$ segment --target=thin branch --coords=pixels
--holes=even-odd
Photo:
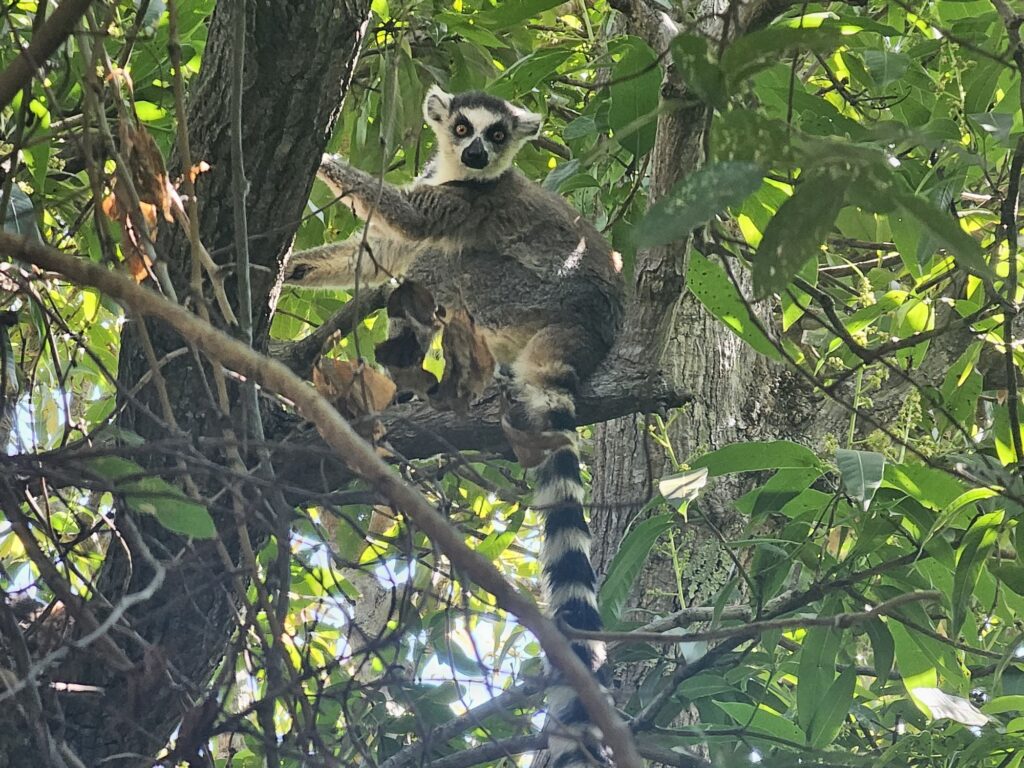
[[[21,511],[21,502],[5,476],[0,482],[0,497],[5,515],[12,529],[49,588],[83,629],[99,638],[98,648],[103,656],[115,669],[124,672],[133,668],[134,664],[111,638],[99,632],[102,625],[84,603],[81,597],[74,593],[70,585],[47,555],[43,552],[31,531],[28,518]],[[21,690],[19,686],[9,686],[4,695],[0,695],[0,700]],[[23,684],[31,684],[27,677]]]
[[[514,588],[484,556],[466,546],[461,534],[417,491],[401,480],[324,397],[278,362],[261,355],[170,301],[139,285],[84,258],[72,256],[7,233],[0,233],[0,252],[62,274],[77,285],[92,286],[138,313],[164,322],[203,351],[210,358],[291,399],[306,418],[316,425],[324,438],[351,468],[379,490],[394,508],[401,510],[470,581],[494,595],[497,605],[512,614],[536,636],[549,659],[575,691],[614,754],[617,768],[641,768],[642,763],[630,730],[609,703],[601,687],[555,623],[544,615],[531,597]]]
[[[531,697],[540,692],[541,688],[531,683],[524,683],[513,687],[469,710],[462,715],[432,730],[429,735],[429,741],[417,742],[406,747],[380,764],[379,768],[403,768],[421,763],[429,752],[431,745],[443,745],[459,734],[481,725],[488,719],[496,715],[508,715],[510,709],[528,704]]]
[[[373,312],[386,306],[388,298],[393,288],[389,283],[375,288],[361,291],[359,297],[354,297],[311,333],[298,341],[281,344],[271,344],[270,354],[299,376],[307,378],[321,355],[326,344],[336,336],[346,336],[363,319]]]
[[[592,640],[621,643],[648,642],[670,644],[718,640],[737,637],[748,638],[770,631],[820,626],[825,627],[846,628],[864,623],[878,617],[891,615],[896,609],[908,603],[938,600],[943,596],[938,591],[919,591],[905,594],[884,602],[867,611],[842,613],[829,616],[800,617],[752,622],[738,626],[683,634],[672,634],[644,631],[621,632],[607,631],[590,632],[565,628],[566,634],[575,639]]]

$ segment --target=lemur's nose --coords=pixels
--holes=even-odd
[[[488,155],[480,138],[476,137],[464,150],[462,154],[462,162],[467,166],[474,169],[483,169],[488,164]]]

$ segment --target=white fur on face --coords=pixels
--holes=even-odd
[[[496,178],[508,170],[526,140],[513,138],[510,116],[482,107],[473,107],[458,110],[441,123],[430,121],[431,128],[435,131],[437,156],[434,171],[429,180],[433,185],[458,180],[484,180]],[[488,158],[488,165],[481,169],[470,168],[461,162],[462,151],[478,137],[482,139]],[[506,122],[508,138],[499,146],[489,141],[485,132],[498,121]],[[459,114],[472,126],[472,133],[466,137],[455,137],[450,130]]]

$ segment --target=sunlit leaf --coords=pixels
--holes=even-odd
[[[857,502],[864,511],[868,509],[875,494],[882,483],[885,464],[885,456],[875,452],[857,450],[839,449],[836,452],[836,459],[845,489],[852,499]]]
[[[722,162],[706,166],[689,175],[669,193],[655,204],[635,227],[634,242],[638,248],[646,248],[686,239],[694,229],[705,224],[714,216],[739,203],[759,188],[763,173],[758,165],[741,162]]]
[[[775,346],[755,322],[745,301],[723,268],[700,253],[691,252],[687,275],[687,287],[710,312],[753,348],[772,360],[781,361],[781,356]]]

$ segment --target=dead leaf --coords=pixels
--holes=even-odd
[[[149,276],[152,262],[147,253],[130,216],[127,213],[130,203],[118,199],[122,196],[115,179],[113,183],[113,191],[101,200],[101,208],[105,215],[119,224],[122,233],[121,250],[129,272],[136,281],[140,283]],[[155,236],[156,218],[156,208],[150,204],[140,203],[140,212],[148,230],[145,236],[150,238]]]
[[[431,395],[431,403],[441,410],[449,408],[461,413],[466,411],[471,401],[480,396],[493,377],[495,361],[482,335],[477,331],[471,315],[464,310],[449,310],[444,313],[442,320],[443,328],[442,348],[445,361],[445,367],[442,379],[436,390]]]
[[[313,372],[314,387],[348,418],[353,419],[379,412],[389,404],[395,395],[396,387],[392,381],[372,368],[360,362],[347,360],[323,359]]]
[[[174,221],[173,210],[182,208],[182,204],[177,192],[169,181],[163,157],[151,134],[132,119],[120,119],[119,124],[119,132],[122,152],[140,201],[155,206],[169,224]]]
[[[502,428],[513,449],[518,462],[523,468],[527,469],[537,466],[552,452],[558,449],[572,444],[572,433],[561,430],[539,431],[525,431],[512,426],[507,419],[502,418]]]
[[[197,177],[201,174],[209,171],[211,167],[209,163],[205,161],[200,161],[199,163],[192,166],[189,171],[189,178],[192,183],[194,183]]]

